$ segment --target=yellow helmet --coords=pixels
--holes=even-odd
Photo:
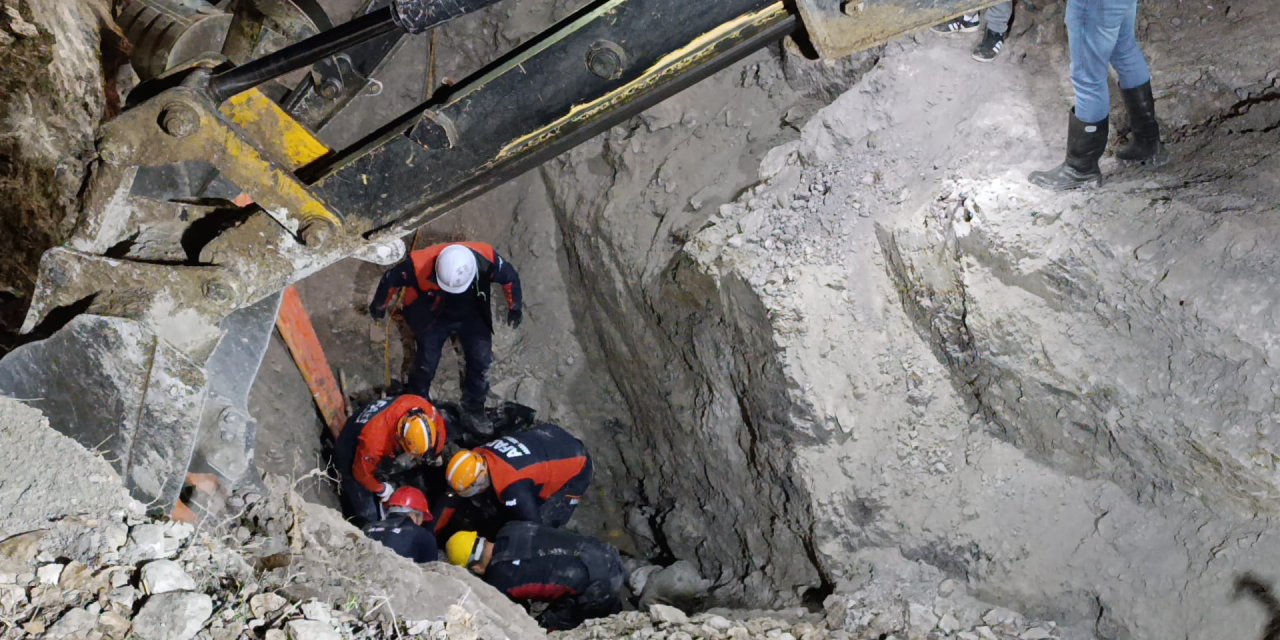
[[[446,553],[449,563],[461,567],[466,567],[477,559],[476,548],[482,540],[475,531],[459,531],[451,536],[446,544]]]
[[[471,497],[489,487],[490,481],[487,466],[483,457],[474,451],[463,449],[455,454],[449,462],[446,472],[446,477],[450,486],[455,492],[464,497]]]
[[[399,427],[399,440],[402,450],[416,456],[421,456],[433,451],[437,455],[442,451],[445,438],[442,418],[432,405],[426,404],[424,408],[416,408],[411,410],[401,419]]]

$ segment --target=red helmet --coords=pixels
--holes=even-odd
[[[419,489],[412,487],[403,487],[396,490],[386,503],[389,508],[394,507],[398,507],[410,509],[422,513],[428,520],[431,519],[430,511],[427,499],[423,493]]]

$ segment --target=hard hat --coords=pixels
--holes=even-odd
[[[387,508],[401,508],[410,509],[429,516],[430,510],[427,499],[423,493],[419,489],[412,487],[403,487],[396,490],[386,502]]]
[[[479,537],[476,531],[459,531],[451,536],[446,544],[446,555],[451,564],[461,567],[465,567],[479,560],[482,555],[484,539]]]
[[[443,249],[437,258],[435,265],[435,277],[438,284],[444,291],[455,294],[461,293],[469,288],[476,277],[478,269],[476,258],[471,249],[459,244],[454,244]]]
[[[489,476],[486,463],[480,455],[473,451],[464,449],[456,453],[451,459],[447,467],[446,478],[451,488],[460,495],[464,497],[470,497],[489,487]]]
[[[443,447],[445,437],[443,418],[432,404],[426,402],[425,406],[412,409],[401,418],[399,433],[399,442],[402,450],[416,456],[421,456],[431,451],[438,453]]]

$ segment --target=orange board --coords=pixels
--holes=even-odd
[[[313,326],[295,287],[285,288],[277,322],[277,328],[296,364],[311,391],[316,404],[327,426],[334,437],[340,433],[347,419],[347,411],[345,399],[325,355]]]

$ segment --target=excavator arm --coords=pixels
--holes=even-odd
[[[193,0],[128,0],[122,13],[127,33],[136,34],[134,64],[144,81],[130,93],[126,110],[102,128],[99,154],[81,218],[69,243],[46,253],[23,330],[32,330],[73,310],[81,314],[56,337],[20,348],[0,363],[0,392],[20,396],[74,386],[90,398],[119,398],[119,415],[145,416],[112,442],[135,494],[166,509],[176,501],[186,471],[214,472],[235,483],[252,453],[252,422],[243,403],[265,346],[279,293],[285,286],[342,258],[356,256],[388,265],[404,256],[402,234],[574,146],[787,34],[796,33],[822,55],[841,56],[991,3],[977,0],[704,0],[596,0],[472,76],[388,122],[348,148],[332,149],[321,140],[324,126],[368,88],[401,41],[498,0],[371,0],[353,21],[333,27],[312,0],[242,0],[193,12]],[[77,349],[102,361],[117,357],[139,364],[131,376],[84,376],[81,365],[41,368],[42,359]],[[176,26],[155,37],[153,12]],[[113,353],[132,342],[150,345],[146,353]],[[299,73],[303,79],[282,93],[279,78]],[[112,436],[106,426],[92,433],[71,433],[83,440]],[[88,348],[89,339],[116,346]]]

